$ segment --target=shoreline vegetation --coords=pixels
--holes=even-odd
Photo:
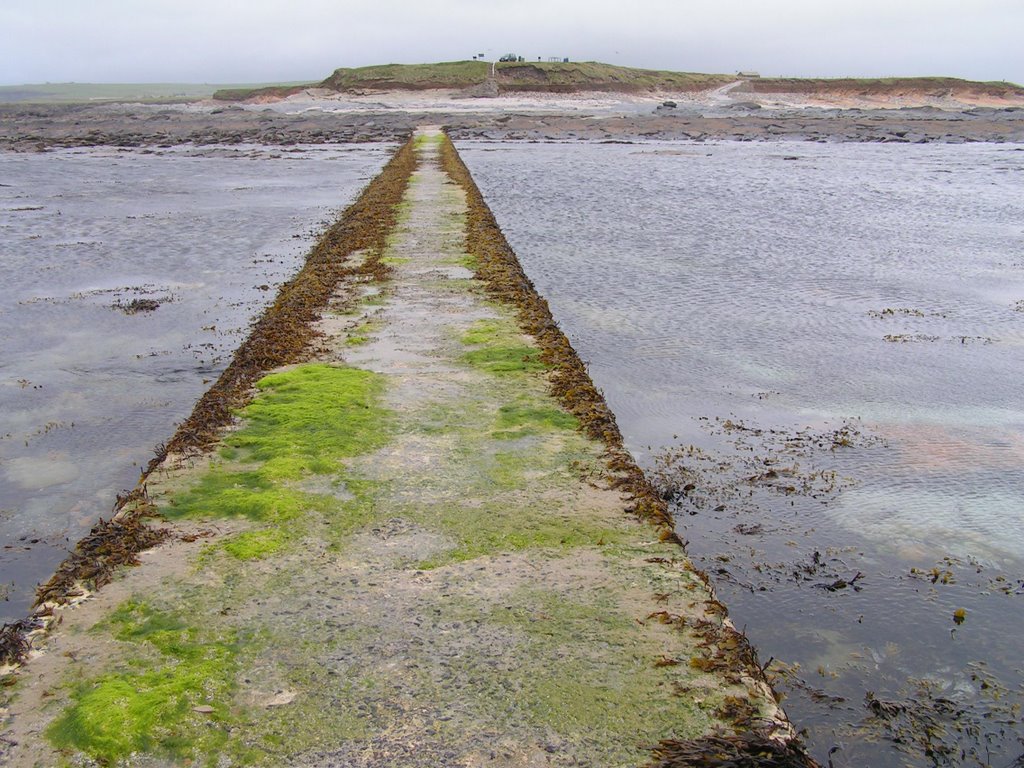
[[[613,415],[523,271],[449,139],[436,127],[418,130],[312,250],[306,264],[266,311],[223,375],[118,505],[39,592],[39,607],[28,625],[3,629],[7,666],[0,705],[5,717],[0,753],[11,764],[131,764],[156,758],[206,765],[317,764],[430,766],[441,764],[592,764],[812,766],[777,702],[752,647],[732,625],[706,578],[686,557],[666,506],[624,449]]]

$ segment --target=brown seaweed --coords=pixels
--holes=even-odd
[[[122,566],[138,564],[138,554],[163,542],[171,534],[168,529],[151,526],[143,520],[142,509],[151,510],[151,505],[139,506],[139,512],[109,520],[100,519],[87,536],[78,543],[74,551],[60,566],[48,582],[37,589],[36,604],[41,605],[50,601],[62,603],[75,596],[79,585],[95,590],[110,582],[116,569]]]
[[[653,750],[656,760],[649,764],[648,768],[818,768],[816,764],[797,742],[781,742],[771,738],[769,732],[752,730],[733,736],[719,735],[690,740],[663,740]]]
[[[37,629],[41,626],[41,620],[36,617],[27,617],[11,623],[5,623],[0,629],[0,665],[15,664],[21,663],[26,657],[31,648],[30,643],[27,638],[28,634]]]

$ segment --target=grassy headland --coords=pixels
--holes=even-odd
[[[389,64],[352,68],[338,68],[319,85],[337,91],[348,91],[368,89],[377,90],[420,90],[444,88],[465,88],[484,82],[489,75],[491,66],[488,62],[473,60],[427,64]]]
[[[52,103],[127,102],[160,103],[187,102],[210,98],[227,102],[280,100],[308,88],[320,88],[342,93],[433,90],[438,89],[463,90],[482,85],[492,78],[498,94],[522,92],[551,93],[604,92],[630,94],[655,93],[686,93],[711,89],[744,79],[730,74],[711,74],[632,68],[597,62],[501,62],[494,65],[485,61],[472,60],[417,64],[387,64],[337,69],[321,82],[224,85],[167,83],[141,84],[48,83],[32,85],[0,86],[0,103]],[[834,78],[763,78],[751,78],[736,91],[757,94],[847,95],[893,97],[912,95],[1010,99],[1024,98],[1024,87],[1010,82],[980,82],[948,77]]]
[[[673,92],[689,92],[714,88],[737,80],[732,75],[691,73],[631,68],[596,62],[565,63],[557,62],[521,62],[497,64],[496,80],[501,91],[521,91],[567,93],[587,91],[634,93],[666,91]]]
[[[524,92],[571,93],[589,91],[632,93],[665,91],[680,92],[696,91],[721,86],[736,79],[728,75],[687,73],[631,68],[595,62],[506,62],[495,65],[494,77],[499,93]],[[491,76],[491,64],[484,61],[458,61],[427,64],[391,64],[352,68],[338,68],[318,86],[338,92],[421,90],[438,89],[464,89],[484,84]],[[218,100],[232,101],[284,95],[276,89],[232,89],[219,91],[212,96]]]
[[[558,93],[601,92],[631,94],[654,93],[689,93],[716,88],[745,78],[729,74],[709,74],[633,68],[597,62],[500,62],[493,66],[486,61],[457,61],[428,64],[391,64],[352,68],[339,68],[319,84],[320,88],[346,93],[473,88],[493,79],[498,94],[522,92]],[[936,97],[961,95],[994,98],[1018,98],[1024,96],[1024,88],[1008,82],[979,82],[947,77],[896,77],[888,78],[751,78],[737,91],[760,94],[785,93],[822,96],[837,95],[881,96],[919,95]],[[230,101],[265,98],[274,99],[299,91],[301,87],[288,88],[226,89],[213,94],[215,99]]]

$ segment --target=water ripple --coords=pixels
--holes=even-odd
[[[763,656],[801,664],[807,673],[793,676],[788,705],[823,764],[837,738],[848,745],[838,765],[933,766],[865,725],[864,694],[919,697],[921,680],[962,707],[966,720],[949,723],[949,737],[971,753],[971,733],[982,734],[998,765],[1012,763],[1022,729],[993,733],[985,723],[999,720],[983,690],[1008,691],[1005,703],[1020,702],[1019,639],[1024,630],[1017,592],[1024,569],[1024,407],[1020,395],[1024,367],[1024,205],[1024,154],[998,146],[906,146],[730,143],[615,145],[499,145],[466,142],[459,148],[517,254],[613,407],[629,448],[648,464],[668,446],[695,446],[682,471],[695,471],[707,460],[695,493],[721,496],[679,522],[694,557],[713,574],[735,620],[747,625]],[[835,498],[800,498],[754,487],[722,466],[747,466],[744,461],[794,462],[789,449],[768,443],[806,428],[831,429],[848,416],[879,441],[870,447],[837,445],[799,459],[804,478],[820,468],[834,473],[843,489]],[[863,573],[861,592],[807,589],[799,576],[829,566],[828,581]],[[951,634],[953,610],[967,606],[969,622]],[[985,690],[977,685],[979,667],[994,681]],[[722,435],[724,420],[750,430]]]

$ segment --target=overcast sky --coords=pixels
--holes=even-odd
[[[0,84],[51,82],[186,82],[209,83],[320,80],[337,67],[466,59],[483,52],[490,59],[511,51],[530,58],[554,56],[680,71],[723,72],[754,69],[766,75],[817,76],[949,75],[972,79],[1024,81],[1024,0],[601,0],[268,0],[0,0]]]

